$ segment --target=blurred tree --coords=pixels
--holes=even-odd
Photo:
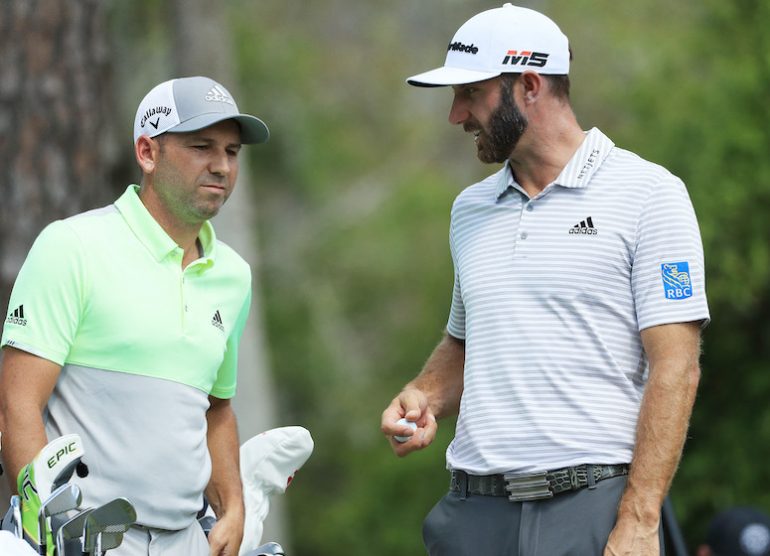
[[[68,216],[111,200],[115,191],[108,186],[117,161],[112,129],[111,107],[113,103],[109,66],[109,55],[105,35],[103,3],[97,0],[62,2],[55,0],[6,0],[0,9],[0,155],[0,184],[3,201],[0,205],[0,302],[6,308],[11,286],[32,242],[41,229],[54,219]]]
[[[686,181],[700,220],[704,242],[712,322],[704,333],[703,375],[684,458],[671,492],[692,547],[704,538],[706,524],[717,511],[733,505],[753,505],[770,510],[770,491],[763,487],[770,478],[766,463],[770,457],[770,412],[766,411],[770,390],[770,264],[770,219],[766,216],[770,201],[770,115],[765,104],[770,92],[770,39],[765,31],[770,18],[770,4],[748,0],[729,2],[706,0],[690,21],[678,31],[676,43],[646,71],[635,96],[635,119],[628,132],[648,156],[672,169]]]
[[[50,222],[111,201],[117,190],[110,188],[110,176],[120,170],[113,140],[111,107],[113,103],[103,3],[98,0],[63,2],[56,0],[5,0],[0,9],[0,169],[0,305],[5,311],[16,276],[37,234]],[[6,481],[0,481],[0,508],[7,503]]]
[[[238,394],[232,402],[237,416],[241,442],[280,424],[276,415],[275,392],[269,371],[263,319],[261,282],[259,271],[259,245],[257,239],[256,204],[250,160],[246,153],[259,146],[242,150],[238,183],[226,206],[214,222],[218,237],[236,250],[252,266],[252,306],[239,351]],[[173,76],[205,75],[223,83],[237,99],[240,111],[259,114],[258,109],[239,90],[234,47],[227,12],[221,5],[205,0],[171,0],[168,5],[171,30],[170,56]],[[278,540],[287,551],[291,551],[289,533],[285,526],[282,498],[275,496],[263,530],[265,540]]]

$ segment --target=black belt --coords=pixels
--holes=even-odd
[[[451,471],[450,490],[464,494],[471,494],[489,496],[506,496],[512,501],[526,501],[550,498],[557,494],[594,486],[598,481],[628,474],[629,466],[625,464],[604,465],[594,464],[585,464],[577,466],[531,474],[504,474],[480,476],[470,475],[463,471],[455,470]]]

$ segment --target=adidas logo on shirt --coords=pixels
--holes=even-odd
[[[569,234],[588,235],[597,235],[598,231],[594,225],[591,217],[589,216],[584,220],[575,225],[569,230]]]
[[[224,327],[222,319],[219,310],[217,310],[214,315],[211,322],[212,325],[224,332]]]
[[[9,314],[6,320],[6,324],[15,324],[21,326],[26,326],[27,321],[24,315],[24,309],[22,303],[19,307]]]
[[[205,100],[215,102],[223,102],[229,104],[234,104],[227,91],[218,85],[214,85],[205,96]]]

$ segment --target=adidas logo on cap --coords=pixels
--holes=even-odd
[[[214,85],[204,97],[206,101],[217,102],[222,102],[234,105],[234,103],[228,92],[222,87],[218,85]]]

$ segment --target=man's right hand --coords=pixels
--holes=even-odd
[[[413,388],[407,388],[398,395],[383,412],[381,420],[381,430],[388,439],[395,454],[402,458],[414,451],[422,449],[431,444],[435,437],[437,430],[437,422],[433,413],[429,408],[427,396],[420,390]],[[397,423],[402,418],[415,423],[418,427],[414,430],[409,426]],[[408,437],[408,441],[402,442],[395,440],[394,436],[401,436]]]

